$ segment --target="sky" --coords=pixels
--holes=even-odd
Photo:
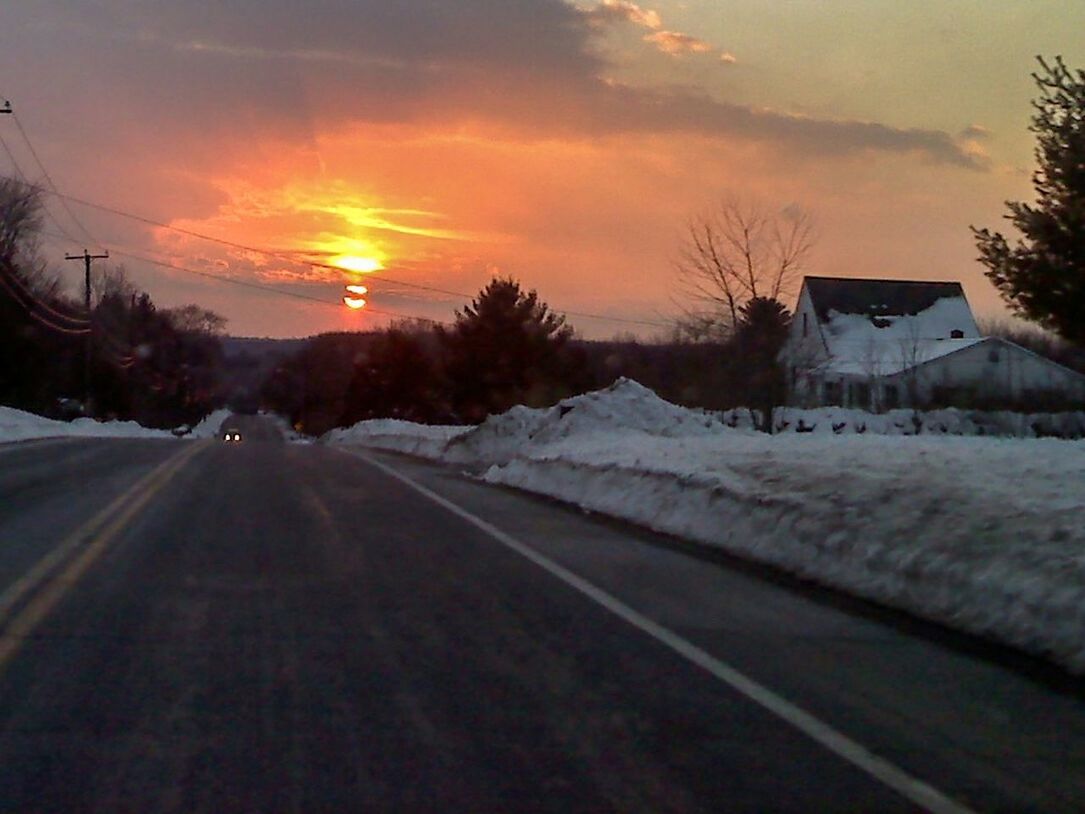
[[[0,173],[24,175],[69,197],[49,195],[43,254],[75,287],[80,269],[63,254],[102,247],[164,308],[194,301],[227,316],[232,335],[290,336],[381,327],[397,315],[447,320],[495,275],[511,275],[563,313],[582,336],[661,335],[680,311],[676,271],[687,223],[731,196],[783,213],[799,206],[814,217],[817,239],[806,270],[820,275],[961,281],[980,318],[1006,313],[979,265],[968,225],[1003,227],[1004,201],[1032,198],[1033,140],[1027,129],[1037,55],[1062,55],[1070,67],[1085,67],[1085,2],[977,0],[422,0],[190,0],[23,0],[0,9],[0,91],[17,116],[0,116]],[[368,286],[367,307],[351,311],[340,300],[345,284]]]

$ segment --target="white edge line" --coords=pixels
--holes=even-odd
[[[829,725],[663,626],[648,618],[605,591],[494,526],[389,466],[357,450],[343,450],[396,479],[487,534],[502,544],[540,567],[601,606],[723,682],[738,692],[811,738],[825,748],[932,814],[977,814],[973,810],[951,799],[936,789],[895,766]]]

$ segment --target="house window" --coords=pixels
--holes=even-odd
[[[955,339],[960,339],[964,338],[964,332],[959,329],[953,329],[950,333],[950,338]]]
[[[988,361],[991,363],[998,363],[1000,359],[999,349],[996,347],[992,347],[988,352]]]
[[[828,381],[824,383],[823,393],[824,391],[824,402],[828,405],[840,405],[842,398],[842,388],[840,382],[834,382]]]
[[[898,386],[891,384],[884,385],[883,393],[885,408],[890,410],[897,409],[900,405],[900,396]]]
[[[870,396],[871,392],[869,384],[864,382],[852,382],[850,388],[850,394],[851,406],[863,409],[869,408],[870,404]]]
[[[804,312],[802,316],[802,334],[805,339],[808,334],[808,315]]]

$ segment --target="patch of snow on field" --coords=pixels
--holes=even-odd
[[[618,382],[614,387],[539,410],[518,407],[475,428],[433,428],[402,422],[366,422],[327,440],[334,443],[369,443],[473,467],[486,481],[526,489],[786,569],[798,575],[1046,656],[1077,672],[1085,672],[1085,467],[1085,442],[1037,439],[813,433],[768,436],[722,424],[705,413],[673,406],[634,382]]]
[[[117,421],[99,422],[89,418],[80,418],[71,422],[57,421],[9,407],[0,407],[0,442],[7,442],[39,438],[58,437],[89,437],[122,438],[173,437],[168,431],[144,428],[136,422],[128,421]]]

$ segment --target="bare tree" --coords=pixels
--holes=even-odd
[[[62,287],[59,275],[49,270],[41,254],[40,236],[45,210],[41,190],[18,179],[0,176],[0,262],[17,271],[23,282],[40,295],[56,296]]]
[[[227,319],[213,311],[194,304],[188,304],[183,306],[168,309],[165,313],[174,328],[180,331],[188,333],[200,333],[215,336],[219,336],[224,333]]]
[[[679,334],[697,339],[729,337],[739,324],[741,308],[753,298],[779,299],[794,293],[814,244],[814,230],[811,215],[794,204],[779,211],[734,197],[728,197],[713,209],[690,219],[677,265],[679,297],[686,314],[679,323]]]

